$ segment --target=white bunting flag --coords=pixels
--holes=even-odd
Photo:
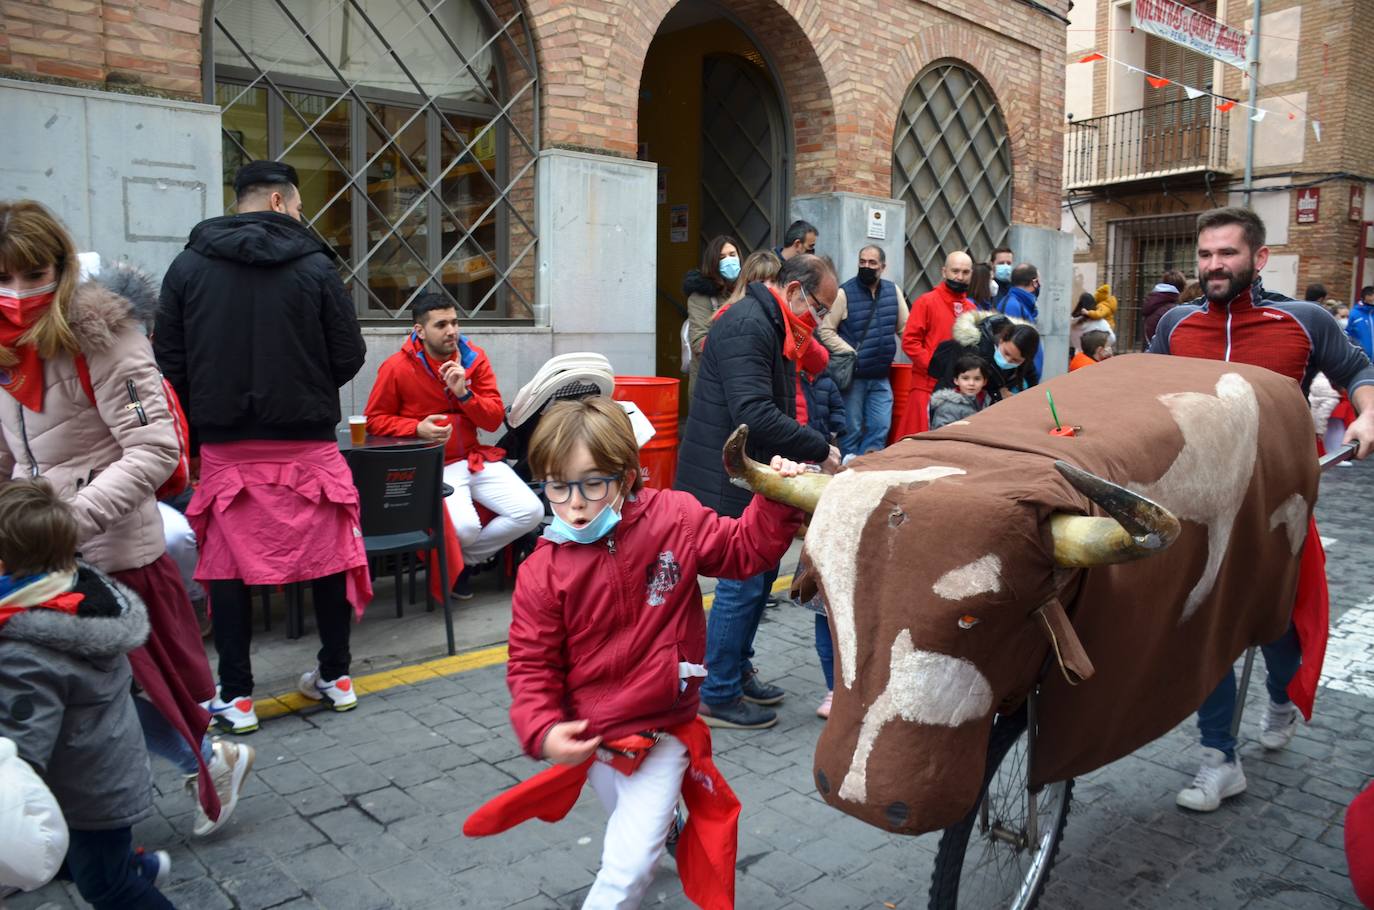
[[[1186,95],[1189,100],[1195,100],[1207,93],[1187,85],[1183,86]]]
[[[1267,113],[1266,109],[1259,109],[1257,108],[1250,118],[1252,121],[1259,122],[1263,121]]]

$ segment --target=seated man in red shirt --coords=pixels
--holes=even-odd
[[[444,480],[455,489],[445,502],[467,566],[478,564],[497,553],[507,544],[540,525],[544,510],[538,497],[503,460],[504,450],[478,442],[477,430],[496,431],[504,418],[504,406],[488,356],[459,332],[457,311],[451,300],[435,292],[418,296],[411,307],[415,326],[400,350],[383,362],[365,409],[370,434],[415,437],[446,442]],[[474,508],[476,501],[497,515],[483,527]],[[458,596],[465,596],[465,579],[459,581]]]

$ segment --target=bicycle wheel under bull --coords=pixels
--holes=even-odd
[[[990,735],[983,793],[978,805],[959,823],[946,829],[940,841],[933,873],[929,907],[933,910],[1033,910],[1046,884],[1062,838],[1070,806],[1073,780],[1048,785],[1032,798],[1028,791],[1027,710],[1024,705],[1017,713],[998,718]],[[1035,825],[1030,822],[1033,804]]]

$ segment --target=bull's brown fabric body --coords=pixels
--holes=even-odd
[[[885,829],[916,834],[949,826],[973,807],[981,787],[988,734],[995,711],[1023,700],[1047,659],[1048,641],[1031,613],[1053,596],[1060,597],[1097,674],[1075,688],[1053,667],[1043,681],[1033,785],[1064,779],[1104,766],[1163,734],[1192,714],[1246,647],[1278,639],[1290,620],[1302,541],[1317,491],[1318,474],[1306,401],[1293,381],[1261,367],[1134,354],[1056,379],[949,427],[908,439],[860,460],[830,483],[807,536],[807,558],[828,601],[837,654],[833,710],[816,749],[816,786],[830,804]],[[1183,518],[1181,535],[1171,548],[1143,561],[1082,570],[1056,570],[1048,519],[1054,513],[1101,514],[1052,467],[1058,458],[1155,499]],[[1047,387],[1064,422],[1083,427],[1076,438],[1052,438]],[[1220,558],[1208,585],[1208,553],[1215,546]]]

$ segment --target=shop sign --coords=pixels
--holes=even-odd
[[[1348,220],[1352,222],[1359,222],[1363,220],[1365,189],[1363,185],[1352,185],[1350,188],[1350,197],[1348,215]]]
[[[1315,224],[1319,221],[1320,189],[1316,187],[1298,189],[1296,213],[1296,224]]]

